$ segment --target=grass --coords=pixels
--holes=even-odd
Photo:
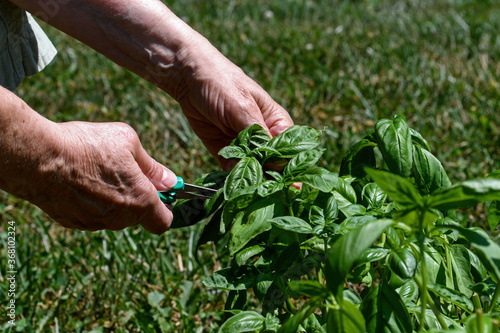
[[[500,6],[497,0],[408,0],[394,1],[372,0],[343,1],[307,0],[265,1],[261,0],[179,1],[167,1],[170,8],[208,38],[229,58],[239,65],[291,113],[296,123],[327,129],[323,144],[327,151],[324,165],[337,172],[342,153],[369,130],[377,120],[399,113],[406,116],[410,125],[421,132],[449,173],[452,182],[484,176],[500,167],[500,122],[496,111],[500,109]],[[22,332],[152,332],[161,330],[187,332],[215,330],[221,321],[221,309],[225,295],[203,287],[199,278],[220,266],[226,252],[209,246],[196,253],[192,248],[200,231],[199,225],[183,230],[172,230],[161,236],[153,236],[138,228],[115,232],[103,231],[94,233],[64,230],[36,208],[5,193],[0,193],[1,237],[0,257],[6,258],[6,221],[16,221],[18,270],[17,309],[21,319],[17,327]],[[189,181],[219,168],[189,127],[175,101],[148,83],[115,65],[83,45],[44,25],[60,54],[43,73],[27,79],[17,91],[33,108],[54,121],[123,121],[135,127],[148,153]],[[464,213],[464,223],[477,223],[484,219],[484,208]],[[5,275],[0,275],[0,300],[7,299]],[[0,309],[1,324],[6,317],[3,305]],[[195,263],[195,253],[201,264]]]

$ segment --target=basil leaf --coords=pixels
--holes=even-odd
[[[369,175],[389,197],[394,202],[404,208],[416,207],[421,207],[424,205],[421,197],[417,190],[412,183],[398,175],[388,172],[367,168],[366,170]]]
[[[443,167],[437,158],[433,156],[430,152],[417,146],[414,146],[413,156],[414,162],[413,164],[415,181],[417,185],[425,194],[429,194],[438,189],[448,187],[452,184],[451,183]]]
[[[340,237],[333,245],[329,253],[325,266],[325,276],[328,288],[332,291],[337,298],[338,302],[345,279],[354,264],[361,256],[365,249],[373,245],[374,241],[378,238],[385,228],[392,224],[393,220],[378,220],[364,225],[363,226],[353,229],[348,233]]]
[[[239,276],[235,275],[232,268],[231,267],[225,268],[213,273],[208,276],[203,278],[202,282],[206,287],[211,288],[222,290],[246,290],[252,287],[253,284],[256,279],[257,275],[253,272],[247,270],[246,274]]]
[[[431,208],[435,208],[440,210],[444,210],[460,208],[466,208],[475,205],[480,202],[500,200],[500,179],[482,178],[483,179],[478,179],[466,181],[451,186],[447,188],[436,191],[427,198]]]
[[[256,255],[259,254],[264,251],[264,247],[260,245],[254,245],[254,246],[246,248],[242,250],[235,255],[235,261],[238,266],[242,266],[247,260]]]
[[[226,321],[220,328],[219,333],[239,333],[259,331],[264,327],[264,323],[265,319],[262,315],[254,311],[243,311],[233,316]]]
[[[315,165],[324,152],[324,149],[312,149],[314,150],[309,150],[301,152],[291,159],[285,167],[284,171],[285,179],[290,178],[296,175],[298,175],[306,171]]]
[[[289,319],[285,323],[280,330],[279,333],[296,333],[298,330],[300,324],[307,318],[314,313],[314,312],[318,307],[321,303],[320,298],[313,297],[310,301],[303,305],[300,311]]]
[[[358,266],[364,264],[382,260],[383,259],[387,257],[391,250],[379,247],[375,247],[373,248],[368,248],[364,250],[356,262],[357,267]]]
[[[313,187],[318,189],[323,192],[331,192],[336,181],[337,183],[338,176],[335,174],[323,168],[319,167],[312,167],[303,173],[299,175],[294,177],[293,180],[289,180],[288,183],[293,183],[295,182],[307,184]]]
[[[220,150],[218,154],[224,158],[227,159],[241,159],[245,157],[246,157],[246,153],[244,149],[240,147],[236,146],[226,146]]]
[[[413,332],[413,325],[407,308],[402,300],[400,295],[392,288],[383,283],[376,287],[372,288],[364,298],[360,306],[360,309],[366,320],[366,330],[369,332],[394,332],[409,333]]]
[[[269,141],[268,146],[279,152],[281,158],[291,158],[303,151],[311,150],[317,147],[320,143],[318,139],[322,132],[312,128],[305,126],[294,125]]]
[[[348,300],[344,300],[340,306],[342,310],[334,309],[330,309],[327,315],[327,322],[328,332],[349,333],[362,333],[366,332],[366,326],[365,319],[362,314],[356,306]]]
[[[481,315],[475,313],[467,317],[466,324],[466,329],[465,333],[477,333],[494,332],[498,330],[498,324],[496,320],[494,323],[494,318],[489,316]]]
[[[271,139],[267,132],[258,124],[255,124],[248,127],[239,133],[237,137],[231,142],[231,146],[235,146],[240,147],[246,150],[254,150],[254,149],[266,146]]]
[[[347,201],[349,205],[350,204],[355,204],[357,201],[357,196],[355,191],[350,182],[346,180],[343,178],[337,177],[336,181],[335,181],[333,186],[333,190],[337,192],[344,200],[339,200],[342,202]],[[339,204],[339,206],[344,206],[344,204]],[[337,194],[336,197],[338,198]]]
[[[455,227],[460,233],[470,244],[475,251],[482,263],[493,277],[497,283],[500,282],[500,246],[484,231],[480,229],[475,230],[459,227]]]
[[[312,233],[313,229],[307,222],[297,217],[287,216],[280,216],[282,217],[277,217],[270,220],[270,223],[282,229],[295,232],[297,233],[308,234]]]
[[[400,248],[390,253],[388,257],[389,267],[392,273],[396,275],[401,281],[405,282],[412,278],[415,274],[417,265],[417,262],[412,252],[406,249]]]
[[[364,168],[365,166],[372,167],[376,167],[376,161],[374,152],[374,148],[377,144],[367,139],[363,139],[358,142],[349,148],[342,158],[341,163],[339,175],[342,176],[347,175],[351,175],[355,177],[362,178],[366,175]]]
[[[261,182],[263,177],[263,173],[262,168],[257,159],[253,157],[245,157],[239,161],[230,173],[227,178],[224,187],[224,195],[226,200],[230,200],[232,198],[241,190],[245,189],[252,185],[255,185]]]
[[[311,297],[319,296],[325,298],[329,295],[328,289],[326,289],[323,285],[318,282],[314,280],[299,280],[295,281],[289,281],[288,286],[293,292]]]
[[[249,242],[262,233],[271,229],[271,225],[269,220],[274,216],[275,202],[271,200],[271,201],[266,200],[264,201],[258,201],[247,208],[241,218],[236,219],[229,232],[229,239],[228,248],[231,256],[240,250]]]
[[[411,128],[409,128],[409,129],[411,136],[412,141],[414,145],[418,145],[419,147],[424,149],[428,151],[429,152],[431,151],[430,147],[427,141],[423,138],[421,134],[415,130]]]
[[[363,204],[369,209],[381,208],[387,199],[387,195],[383,191],[376,183],[369,183],[364,186],[362,192],[361,196]]]
[[[467,249],[462,245],[458,244],[454,244],[449,246],[451,256],[450,256],[452,267],[455,273],[455,277],[457,286],[459,291],[467,297],[469,298],[472,296],[472,292],[470,288],[474,283],[472,279],[471,272],[471,262],[469,254]]]
[[[461,308],[467,310],[467,312],[471,313],[474,311],[474,307],[472,301],[466,296],[460,292],[456,290],[437,284],[429,283],[428,288],[434,293],[445,300],[451,303],[456,305]]]
[[[397,114],[393,121],[386,119],[381,120],[377,122],[375,130],[376,137],[378,142],[378,146],[390,171],[403,177],[407,178],[410,176],[412,168],[412,163],[413,147],[411,139],[410,131],[403,116]]]

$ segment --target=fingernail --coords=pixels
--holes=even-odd
[[[163,177],[161,183],[161,184],[167,188],[163,189],[166,190],[173,188],[176,184],[177,182],[177,178],[173,172],[165,168],[164,167],[163,173]]]

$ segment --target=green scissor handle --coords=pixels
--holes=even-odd
[[[175,197],[175,192],[184,190],[184,181],[182,177],[177,176],[177,182],[175,186],[171,189],[169,191],[163,192],[158,192],[161,201],[166,204],[170,204],[174,202],[175,202],[176,198]]]

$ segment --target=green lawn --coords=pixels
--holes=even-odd
[[[240,66],[290,112],[296,124],[327,128],[322,141],[326,149],[324,166],[338,172],[342,154],[373,127],[376,120],[404,113],[411,127],[418,129],[429,142],[434,153],[443,162],[452,182],[484,176],[500,167],[500,82],[500,3],[496,0],[385,0],[271,0],[172,1],[166,1],[172,10],[203,34],[229,58]],[[223,316],[220,312],[225,294],[204,288],[199,279],[227,261],[225,250],[208,246],[196,252],[193,248],[201,229],[197,226],[183,230],[172,230],[161,236],[153,236],[136,227],[119,232],[102,231],[94,233],[64,230],[31,205],[0,192],[1,234],[0,263],[7,257],[6,221],[15,221],[17,229],[17,310],[20,316],[17,327],[21,332],[101,332],[154,332],[159,330],[188,332],[209,331],[217,328]],[[26,80],[16,92],[42,114],[55,121],[124,121],[136,129],[146,149],[153,157],[189,181],[219,168],[189,127],[175,101],[150,84],[115,65],[83,45],[44,25],[60,53],[44,72]],[[463,213],[463,223],[480,223],[484,218],[484,208]],[[0,278],[0,300],[7,299],[6,269],[2,266]],[[0,326],[6,317],[3,300],[0,309]]]

